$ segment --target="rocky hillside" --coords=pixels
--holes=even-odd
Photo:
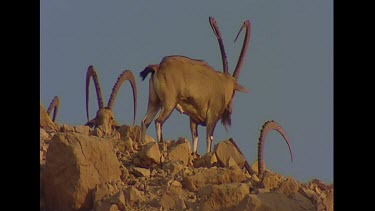
[[[268,170],[258,176],[257,162],[250,166],[236,147],[234,140],[223,140],[215,145],[213,152],[203,155],[191,155],[191,149],[190,142],[184,138],[157,143],[152,137],[146,136],[145,144],[140,142],[140,126],[121,126],[119,130],[109,136],[104,136],[98,129],[92,130],[86,126],[75,126],[54,124],[41,106],[40,119],[40,210],[93,210],[97,211],[132,210],[252,210],[256,211],[275,210],[279,211],[302,210],[333,210],[333,199],[334,187],[316,179],[303,183]]]

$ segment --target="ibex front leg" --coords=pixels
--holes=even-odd
[[[193,146],[193,153],[191,154],[196,154],[197,152],[198,135],[197,127],[197,123],[191,118],[190,119],[190,127],[192,136]]]

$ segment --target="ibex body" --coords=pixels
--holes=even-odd
[[[244,43],[239,61],[232,77],[227,70],[224,73],[216,71],[204,61],[192,59],[182,56],[168,56],[163,58],[159,65],[150,65],[143,70],[140,74],[143,79],[150,73],[152,73],[149,83],[149,99],[147,112],[142,122],[142,138],[144,139],[146,130],[149,125],[159,110],[161,110],[155,121],[158,141],[163,141],[162,132],[162,125],[170,115],[174,108],[190,117],[190,126],[193,142],[193,152],[196,153],[198,140],[197,125],[206,126],[207,152],[210,152],[213,138],[213,133],[217,122],[220,118],[224,126],[231,124],[231,105],[234,94],[236,90],[246,92],[247,90],[237,83],[239,72],[246,48],[248,43],[250,22],[246,21],[241,29],[246,26],[246,34]],[[226,70],[225,65],[225,53],[223,47],[221,49],[223,60],[224,70]],[[219,39],[219,34],[218,29],[213,27],[216,35]]]

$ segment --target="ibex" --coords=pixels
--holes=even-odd
[[[159,110],[161,111],[155,122],[158,143],[163,141],[162,132],[162,126],[173,110],[175,108],[190,117],[190,126],[193,143],[193,153],[197,152],[198,135],[197,130],[197,125],[206,126],[207,152],[211,152],[211,146],[213,139],[213,134],[216,124],[219,118],[225,127],[231,124],[232,100],[236,91],[248,92],[246,88],[237,83],[237,80],[241,69],[248,45],[250,36],[250,20],[245,21],[237,35],[236,40],[244,27],[246,27],[246,32],[240,56],[238,60],[237,65],[232,76],[228,72],[224,48],[222,44],[220,34],[213,18],[210,18],[210,23],[219,41],[223,62],[224,69],[223,73],[216,71],[203,60],[197,60],[182,56],[167,56],[163,58],[159,65],[148,65],[140,74],[143,81],[149,73],[152,73],[149,82],[149,93],[148,110],[142,122],[142,141],[144,139],[147,128]]]
[[[51,114],[52,109],[54,109],[52,120],[54,123],[57,115],[59,104],[59,100],[58,96],[55,96],[51,102],[46,112],[48,116]]]
[[[100,126],[106,134],[111,134],[114,130],[120,126],[114,119],[114,115],[112,111],[112,107],[116,96],[119,89],[121,85],[125,80],[129,80],[132,88],[133,96],[134,113],[133,118],[133,126],[135,122],[137,101],[137,90],[133,74],[130,70],[125,70],[121,73],[116,82],[113,88],[108,102],[107,107],[104,107],[103,100],[99,83],[98,78],[96,72],[93,67],[94,66],[89,66],[86,75],[86,104],[87,118],[88,122],[84,125],[99,127]],[[89,97],[89,90],[90,80],[91,76],[93,79],[97,96],[99,111],[98,109],[95,119],[89,120],[89,109],[88,105]]]

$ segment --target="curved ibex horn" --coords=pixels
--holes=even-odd
[[[241,51],[236,67],[234,71],[233,76],[237,81],[244,59],[248,46],[249,41],[250,37],[250,21],[248,20],[244,22],[244,23],[240,29],[236,37],[235,41],[236,41],[240,33],[245,26],[246,28],[246,32],[243,45]]]
[[[104,107],[101,91],[97,75],[92,65],[91,64],[88,68],[86,75],[86,103],[87,119],[89,122],[89,109],[88,105],[89,97],[89,92],[90,78],[92,77],[95,85],[99,109],[103,109]]]
[[[59,104],[59,100],[58,96],[55,96],[51,102],[46,112],[48,116],[49,116],[53,108],[54,108],[54,111],[52,121],[55,122],[56,117],[58,110]]]
[[[285,133],[282,128],[279,124],[272,120],[264,123],[262,127],[259,139],[258,148],[258,173],[259,177],[263,172],[264,171],[263,160],[263,154],[265,137],[270,130],[275,130],[281,134],[286,142],[288,146],[290,152],[291,158],[291,163],[293,160],[293,156],[291,147]]]
[[[228,68],[228,64],[226,56],[225,50],[221,36],[221,34],[214,18],[213,17],[209,17],[209,20],[211,27],[215,34],[218,40],[220,48],[222,58],[223,68],[224,73],[229,75]]]
[[[135,123],[136,114],[137,98],[137,90],[136,85],[133,74],[132,73],[130,70],[124,70],[120,75],[117,80],[112,90],[112,92],[110,98],[108,102],[107,108],[111,110],[112,108],[112,106],[118,91],[121,85],[125,80],[129,80],[130,83],[132,88],[133,94],[134,116],[133,114],[133,126]]]

